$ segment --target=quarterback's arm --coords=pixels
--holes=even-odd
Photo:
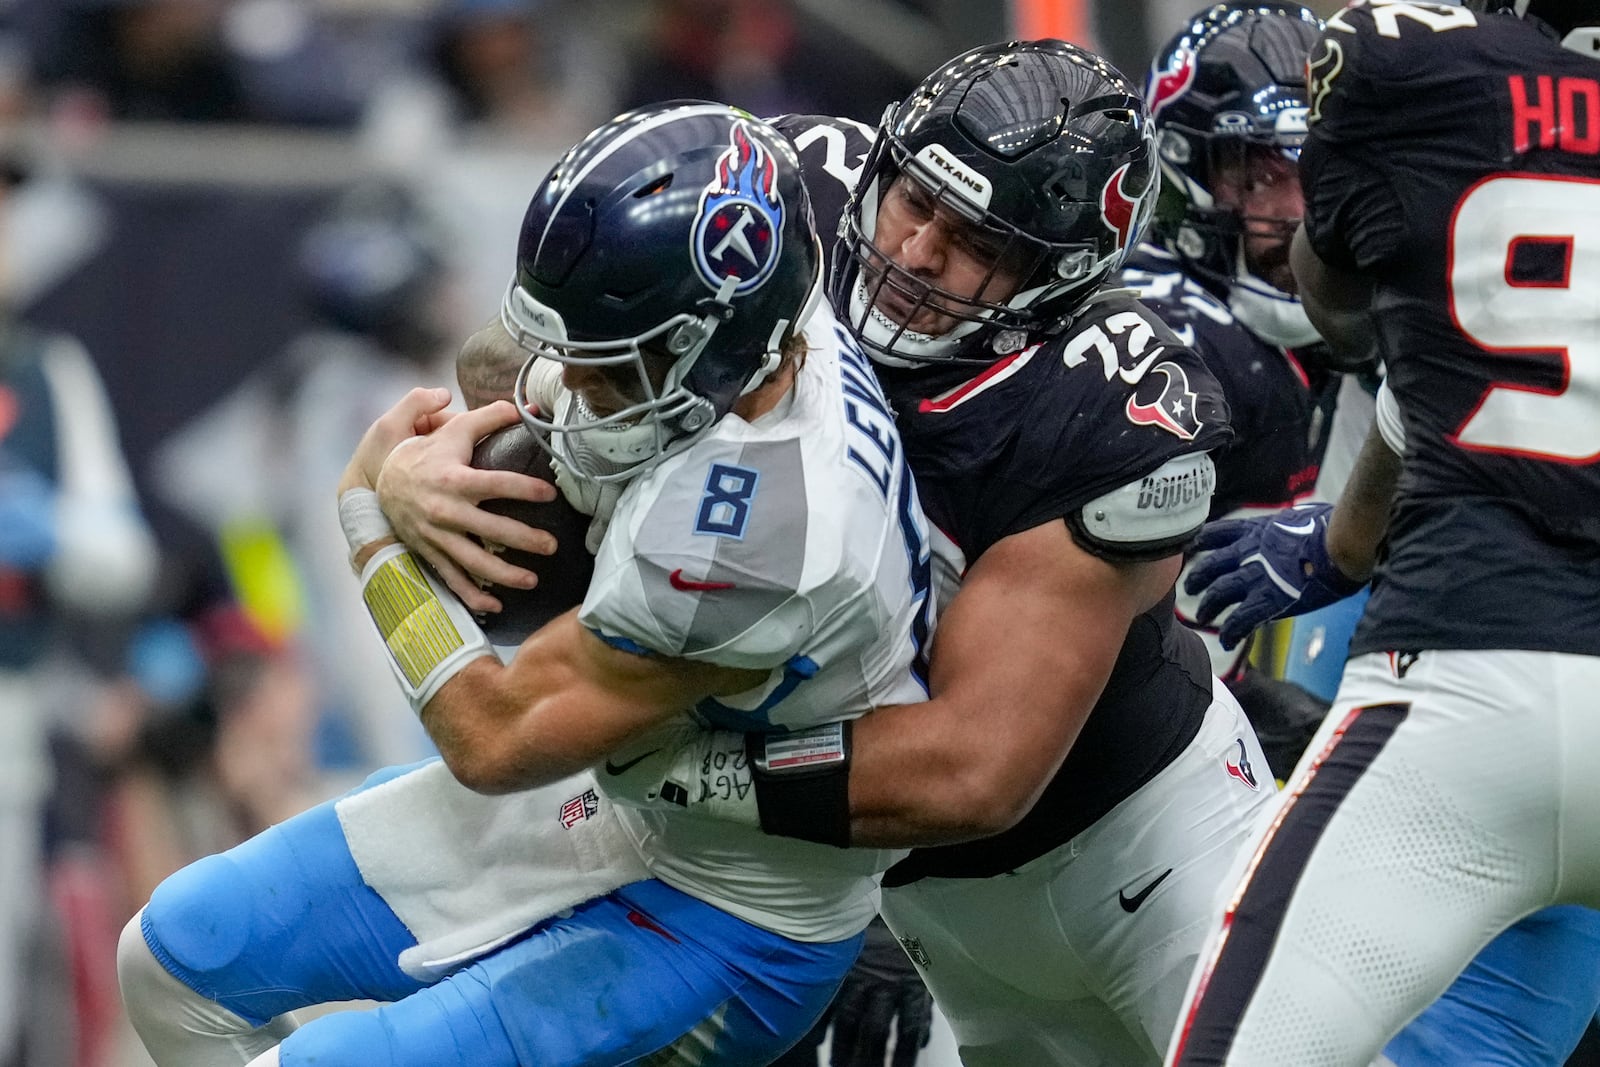
[[[1178,554],[1154,562],[1113,564],[1080,548],[1060,519],[1005,538],[983,553],[968,572],[956,597],[941,614],[933,645],[930,701],[880,709],[854,722],[849,788],[851,844],[888,847],[948,843],[996,834],[1012,826],[1025,815],[1060,766],[1108,680],[1133,618],[1155,605],[1172,586],[1182,562]]]
[[[508,665],[486,655],[470,662],[441,687],[421,711],[422,722],[457,780],[479,793],[501,794],[552,782],[598,762],[648,728],[681,714],[704,698],[747,690],[760,683],[767,673],[619,650],[579,623],[576,608],[541,628],[524,641]]]

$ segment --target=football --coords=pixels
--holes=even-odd
[[[539,580],[533,589],[512,589],[489,582],[483,587],[502,602],[503,608],[499,613],[485,613],[477,619],[492,642],[498,645],[516,645],[545,623],[582,602],[595,565],[584,544],[590,517],[580,512],[559,493],[553,501],[542,503],[505,499],[485,500],[481,506],[487,511],[506,516],[553,534],[559,544],[554,555],[547,556],[486,544],[509,561],[534,572]],[[537,477],[554,484],[551,458],[523,425],[512,425],[483,438],[475,448],[471,465],[480,469],[508,470]]]

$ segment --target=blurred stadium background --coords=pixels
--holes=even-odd
[[[424,753],[424,740],[373,654],[346,585],[330,489],[357,435],[410,382],[449,381],[453,343],[497,312],[529,190],[571,140],[626,106],[681,96],[716,97],[765,115],[794,111],[848,115],[869,123],[945,57],[1004,36],[1062,36],[1097,48],[1137,79],[1155,48],[1199,5],[1189,0],[200,0],[0,0],[0,444],[0,474],[5,468],[6,354],[19,325],[68,334],[83,343],[100,377],[156,552],[149,592],[135,605],[95,597],[95,573],[80,576],[77,597],[32,587],[13,563],[0,562],[0,671],[32,679],[28,704],[0,709],[0,863],[12,868],[0,905],[23,917],[21,943],[0,947],[23,961],[20,983],[0,986],[0,1018],[21,1021],[21,1048],[0,1048],[0,1067],[134,1067],[147,1063],[120,1023],[112,965],[116,932],[163,876],[359,779],[371,767]],[[60,432],[69,438],[97,413],[71,395]],[[923,1063],[954,1067],[947,1032],[939,1032]],[[22,624],[33,639],[11,658],[7,622]]]

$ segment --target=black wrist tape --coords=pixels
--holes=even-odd
[[[850,846],[851,828],[848,795],[852,723],[847,721],[791,734],[747,735],[747,752],[751,766],[761,828],[766,834],[790,837],[843,848]]]

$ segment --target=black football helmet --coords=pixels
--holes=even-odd
[[[515,271],[501,310],[505,327],[533,355],[519,376],[515,396],[525,424],[554,455],[576,471],[601,481],[623,481],[693,441],[779,365],[782,348],[820,301],[821,250],[797,155],[788,141],[768,124],[723,104],[675,100],[625,113],[595,130],[562,157],[535,193],[522,222]],[[549,396],[550,374],[532,374],[536,357],[621,372],[633,404],[598,416],[574,393],[540,405],[539,381]]]
[[[451,273],[438,224],[409,190],[391,183],[360,183],[338,194],[323,215],[302,235],[297,252],[298,282],[311,311],[336,329],[365,335],[402,356],[419,360],[437,357],[456,329],[449,302]]]
[[[1600,0],[1464,0],[1463,6],[1480,13],[1507,13],[1520,17],[1536,19],[1550,27],[1565,46],[1586,55],[1600,57]]]
[[[1236,209],[1217,206],[1217,173],[1230,164],[1245,166],[1251,152],[1272,151],[1296,164],[1307,132],[1308,100],[1305,69],[1307,58],[1322,34],[1323,22],[1314,12],[1296,3],[1233,2],[1206,7],[1160,50],[1149,72],[1145,94],[1158,133],[1163,189],[1152,231],[1157,241],[1177,255],[1197,280],[1229,298],[1243,322],[1261,335],[1282,344],[1304,344],[1315,338],[1297,299],[1254,274],[1244,260],[1242,238],[1246,232],[1281,232],[1284,248],[1301,218],[1246,218]]]
[[[843,220],[829,285],[832,302],[869,354],[886,363],[915,364],[1000,355],[1021,348],[1027,333],[1062,327],[1101,282],[1119,268],[1154,209],[1156,181],[1154,136],[1136,86],[1100,56],[1062,40],[997,43],[967,51],[931,74],[906,99],[887,110]],[[938,203],[973,226],[996,263],[1018,271],[1023,280],[1015,293],[1000,303],[942,289],[894,263],[891,251],[874,245],[877,210],[887,188],[902,174],[921,184]],[[926,306],[958,321],[956,327],[938,337],[914,333],[873,307],[886,285],[912,308],[902,319],[908,323]]]

